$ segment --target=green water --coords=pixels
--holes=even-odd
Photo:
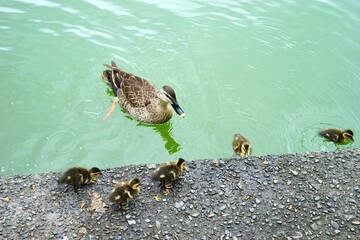
[[[229,157],[233,155],[231,144],[234,133],[242,133],[250,139],[253,145],[253,155],[257,155],[356,148],[360,147],[360,1],[339,1],[333,0],[311,1],[246,1],[180,0],[174,1],[140,0],[133,1],[101,0],[72,1],[67,0],[0,0],[0,74],[1,122],[0,175],[55,171],[61,171],[75,165],[104,168],[137,163],[158,163],[182,157],[187,160]],[[122,68],[149,80],[157,86],[170,85],[176,90],[179,103],[187,115],[183,120],[176,115],[166,124],[158,126],[141,125],[127,117],[118,107],[108,121],[102,121],[113,101],[99,75],[112,59]],[[317,131],[327,127],[351,128],[355,134],[354,144],[337,146],[332,143],[324,142],[316,136]]]

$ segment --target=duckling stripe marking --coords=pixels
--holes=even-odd
[[[172,171],[169,172],[173,175],[174,180],[176,178],[176,174],[175,171],[172,170]]]
[[[127,190],[125,190],[125,192],[129,197],[129,198],[133,199],[133,197],[129,191]]]

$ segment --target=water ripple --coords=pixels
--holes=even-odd
[[[88,39],[89,38],[95,37],[99,37],[107,39],[112,39],[113,37],[112,35],[98,29],[94,30],[95,29],[90,29],[84,26],[76,24],[72,24],[57,20],[49,20],[33,19],[29,19],[30,22],[32,22],[55,27],[53,28],[59,28],[54,26],[63,26],[65,28],[61,31],[63,32],[67,32],[72,33],[77,36]],[[56,33],[55,31],[51,29],[46,29],[47,32]],[[47,28],[38,28],[41,29],[45,29]],[[44,30],[41,31],[44,32]]]
[[[53,8],[61,6],[59,5],[61,4],[50,2],[51,1],[41,0],[13,0],[15,1],[29,4],[41,7],[51,7]]]
[[[5,7],[1,7],[0,5],[0,12],[9,13],[25,13],[25,11],[13,8]]]
[[[358,92],[360,79],[358,62],[360,25],[360,5],[358,1],[300,1],[290,0],[274,1],[226,0],[222,1],[182,0],[167,1],[153,0],[118,1],[114,0],[59,1],[45,0],[19,0],[15,1],[2,1],[0,27],[1,78],[8,80],[1,82],[3,122],[2,140],[9,147],[3,158],[9,160],[9,164],[4,166],[3,174],[16,168],[26,172],[30,166],[42,166],[35,171],[46,171],[88,161],[100,166],[111,166],[136,163],[159,162],[180,156],[191,159],[232,156],[231,144],[233,135],[238,132],[248,136],[254,147],[254,155],[287,152],[330,150],[338,148],[334,144],[322,141],[317,135],[318,130],[328,127],[350,128],[359,133],[360,109]],[[147,79],[159,87],[169,83],[176,91],[178,100],[188,116],[184,120],[174,116],[166,127],[138,127],[136,120],[129,121],[119,107],[109,121],[102,121],[113,98],[106,95],[106,87],[99,76],[105,68],[102,64],[115,60],[121,68]],[[354,145],[339,146],[343,148],[360,146],[355,140]],[[12,136],[25,136],[26,141]],[[6,126],[13,126],[10,134]]]
[[[0,46],[0,51],[6,51],[4,52],[8,51],[12,51],[14,48],[15,47],[10,47]]]
[[[77,137],[76,131],[73,130],[75,129],[68,128],[64,128],[54,132],[46,138],[46,143],[42,151],[44,155],[50,155],[48,156],[57,155],[64,155],[70,153],[75,150],[75,149],[77,145]]]
[[[110,12],[116,15],[121,16],[133,16],[131,13],[119,5],[113,4],[107,1],[101,0],[83,0],[86,2],[102,10],[105,10]]]
[[[153,0],[136,0],[137,2],[141,2],[150,5],[156,6],[157,8],[166,10],[170,11],[175,15],[188,18],[192,18],[198,16],[201,8],[202,8],[202,4],[195,3],[194,1],[188,0],[180,0],[168,2],[169,1]]]

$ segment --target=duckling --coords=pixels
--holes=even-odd
[[[232,145],[234,151],[238,156],[242,157],[251,155],[252,151],[252,147],[249,140],[247,138],[240,134],[235,134],[234,137]]]
[[[165,193],[169,193],[170,192],[170,188],[172,188],[172,182],[176,180],[182,173],[183,168],[184,170],[185,164],[185,160],[181,158],[180,158],[175,162],[168,162],[162,165],[156,169],[152,176],[152,180],[156,181],[160,181],[162,186],[164,187],[164,191]]]
[[[334,128],[330,128],[320,131],[319,130],[319,135],[333,142],[340,143],[341,143],[351,140],[349,141],[354,141],[353,136],[354,135],[352,130],[348,129],[347,129],[343,131],[339,129]]]
[[[165,123],[171,119],[173,114],[171,107],[174,109],[177,114],[181,117],[185,116],[184,112],[177,101],[174,89],[169,86],[163,86],[161,90],[157,89],[152,83],[140,77],[118,68],[114,61],[111,61],[111,66],[107,64],[103,64],[110,69],[103,71],[102,78],[106,84],[110,87],[116,97],[113,101],[112,105],[108,113],[104,118],[106,120],[112,113],[114,111],[115,105],[118,102],[122,109],[125,111],[136,120],[142,123],[157,124]]]
[[[136,178],[129,181],[125,181],[120,183],[114,188],[109,196],[110,203],[111,202],[118,203],[120,208],[121,209],[126,210],[126,205],[130,202],[139,194],[140,190],[139,188],[140,184],[140,179]]]
[[[63,176],[59,179],[59,183],[65,183],[73,186],[75,192],[79,194],[78,190],[80,186],[87,184],[94,183],[96,182],[95,178],[102,175],[100,168],[94,167],[88,170],[86,168],[78,167],[74,167],[69,169],[62,175]]]

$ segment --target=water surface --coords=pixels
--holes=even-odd
[[[63,170],[73,165],[108,167],[140,163],[160,163],[180,157],[191,160],[232,156],[231,142],[234,133],[242,133],[250,139],[253,145],[253,155],[359,148],[360,92],[360,1],[315,1],[167,1],[145,0],[129,1],[101,0],[68,1],[26,0],[0,1],[0,95],[1,112],[0,137],[2,144],[0,154],[0,175],[6,175]],[[176,116],[166,124],[158,126],[142,125],[128,117],[118,106],[108,121],[102,121],[113,101],[99,75],[112,59],[122,68],[149,80],[157,86],[170,85],[176,90],[179,103],[186,112],[186,118],[182,119]],[[351,128],[355,133],[355,143],[337,146],[316,137],[317,131],[327,127]]]

